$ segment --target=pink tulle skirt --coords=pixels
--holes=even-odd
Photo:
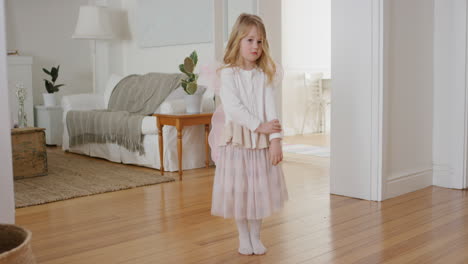
[[[268,149],[249,149],[228,145],[219,147],[219,158],[216,164],[216,168],[213,188],[211,213],[216,216],[220,216],[225,218],[246,219],[261,219],[269,216],[276,211],[282,208],[284,204],[288,199],[288,195],[281,164],[274,166],[270,162]]]

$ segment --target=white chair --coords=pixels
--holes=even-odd
[[[306,99],[306,104],[305,108],[304,117],[302,124],[301,134],[303,134],[305,122],[310,113],[312,113],[314,124],[314,130],[319,133],[325,132],[325,107],[326,103],[323,97],[322,83],[323,73],[312,73],[304,72],[304,84]]]

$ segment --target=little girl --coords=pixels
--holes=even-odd
[[[221,133],[217,136],[218,146],[212,146],[217,150],[216,167],[212,198],[212,214],[226,218],[235,218],[239,234],[239,253],[246,255],[256,254],[261,255],[266,253],[266,249],[260,240],[260,232],[262,219],[281,209],[288,197],[282,169],[280,163],[283,159],[281,143],[281,126],[278,120],[273,92],[273,83],[276,72],[276,66],[269,54],[269,47],[263,22],[257,15],[241,14],[234,25],[224,56],[224,65],[220,69],[220,96],[224,110],[225,118]]]

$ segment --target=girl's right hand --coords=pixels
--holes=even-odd
[[[265,134],[278,133],[282,131],[281,125],[279,121],[280,120],[274,119],[274,120],[260,124],[260,126],[253,132]]]

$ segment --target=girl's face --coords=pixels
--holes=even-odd
[[[263,41],[262,37],[259,33],[256,26],[251,26],[249,33],[245,37],[241,39],[240,44],[240,54],[243,60],[244,66],[254,66],[262,54],[262,41]]]

